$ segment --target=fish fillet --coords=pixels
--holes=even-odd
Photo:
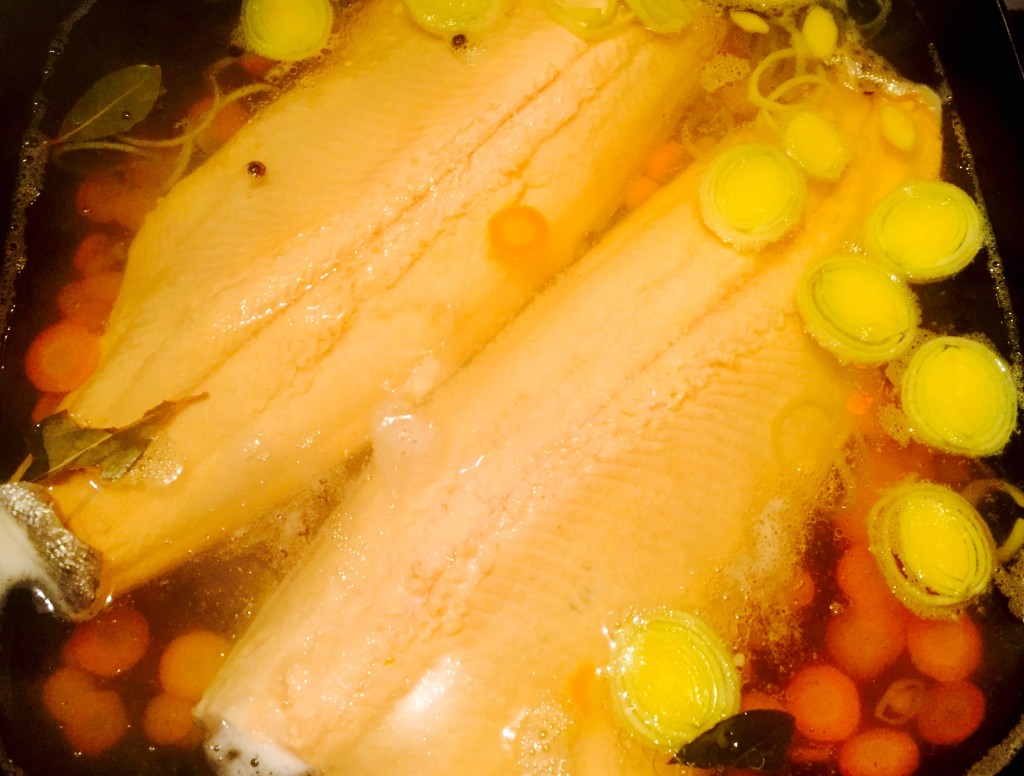
[[[313,554],[286,579],[239,642],[196,712],[211,729],[210,757],[223,762],[234,747],[243,759],[283,753],[325,774],[650,774],[652,751],[628,744],[592,668],[607,663],[615,627],[634,611],[671,606],[699,612],[735,647],[745,606],[790,582],[794,548],[844,432],[843,402],[848,391],[834,361],[805,337],[792,303],[796,279],[808,262],[853,240],[869,206],[898,183],[937,175],[940,146],[936,113],[918,105],[918,149],[909,155],[886,146],[877,127],[885,98],[837,88],[830,105],[847,135],[861,140],[839,184],[813,187],[803,223],[793,238],[757,254],[739,253],[709,235],[696,210],[703,164],[697,164],[611,233],[544,293],[476,358],[412,415],[393,418],[378,431],[370,474],[324,533]],[[595,688],[582,702],[570,689],[589,666]]]
[[[483,36],[463,53],[417,29],[394,2],[377,2],[352,15],[344,43],[323,70],[267,107],[223,149],[173,189],[148,218],[131,246],[124,285],[102,343],[102,360],[96,373],[65,405],[81,423],[102,427],[126,425],[162,401],[206,392],[209,398],[181,412],[154,446],[144,474],[108,485],[80,475],[54,489],[71,530],[104,554],[108,582],[115,593],[158,574],[329,473],[365,445],[371,421],[387,407],[413,404],[478,351],[548,278],[578,255],[586,237],[604,224],[621,201],[622,186],[650,147],[666,135],[697,88],[699,55],[720,34],[721,20],[711,16],[681,36],[654,36],[633,25],[611,39],[588,45],[548,19],[536,1],[518,4],[500,29]],[[529,267],[506,263],[489,250],[486,223],[495,211],[514,202],[531,205],[544,213],[551,227],[551,255]],[[267,174],[257,180],[245,172],[252,160],[263,162]]]

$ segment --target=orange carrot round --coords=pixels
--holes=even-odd
[[[660,187],[659,183],[649,176],[643,175],[632,180],[628,185],[625,192],[624,201],[625,207],[630,210],[635,210],[650,198]]]
[[[795,717],[797,730],[811,740],[821,742],[835,742],[844,740],[854,733],[859,725],[861,714],[861,704],[857,687],[851,679],[836,667],[828,664],[816,664],[807,667],[798,672],[790,682],[785,693],[787,710]]]
[[[206,154],[212,154],[227,142],[248,120],[248,114],[240,102],[232,101],[216,106],[217,112],[196,139],[197,144]],[[195,125],[202,121],[215,106],[214,100],[209,96],[201,98],[194,103],[188,112],[186,120],[189,125]]]
[[[76,751],[88,756],[96,756],[105,752],[113,747],[121,740],[128,730],[128,717],[123,703],[118,695],[112,691],[94,692],[85,702],[76,709],[76,713],[62,723],[65,736]]]
[[[802,610],[808,607],[813,601],[816,594],[816,587],[813,577],[809,571],[801,566],[796,568],[793,574],[793,580],[788,590],[789,603],[795,610]]]
[[[98,331],[103,329],[118,294],[123,277],[123,273],[115,271],[104,271],[91,274],[80,280],[68,283],[58,292],[57,301],[58,308],[66,318],[78,323],[93,331]]]
[[[877,607],[871,608],[854,606],[829,620],[826,629],[826,643],[829,654],[838,667],[855,679],[866,679],[874,677],[896,662],[904,650],[906,636],[905,619],[895,609],[888,607]]]
[[[918,730],[922,738],[927,742],[938,745],[951,745],[963,741],[977,730],[984,718],[985,712],[985,698],[979,688],[971,682],[958,681],[956,682],[940,682],[929,689],[925,694],[917,720]]]
[[[62,666],[52,673],[45,681],[42,688],[42,698],[44,706],[51,716],[59,722],[65,722],[71,719],[88,703],[90,698],[96,691],[94,680],[91,675],[78,668],[70,666]]]
[[[100,356],[100,348],[98,336],[80,324],[69,321],[62,321],[48,327],[39,333],[29,346],[25,358],[25,372],[30,382],[41,391],[53,393],[63,393],[78,387],[90,376],[98,364]]]
[[[907,643],[912,662],[920,672],[940,682],[952,682],[965,679],[972,675],[981,663],[983,648],[982,637],[975,623],[966,615],[962,615],[956,620],[927,620],[915,617],[908,624]]]
[[[162,693],[152,699],[145,708],[142,721],[144,733],[150,742],[164,746],[174,745],[189,748],[199,743],[202,737],[201,732],[192,715],[192,702],[166,693]]]
[[[221,636],[210,631],[196,630],[177,637],[168,645],[161,657],[159,665],[159,675],[162,686],[167,693],[189,701],[198,701],[207,688],[226,657],[229,646],[227,641]]]
[[[86,277],[98,272],[115,271],[122,269],[126,259],[126,248],[124,242],[102,232],[93,232],[85,236],[78,245],[72,257],[72,266],[81,276]]]
[[[275,65],[275,61],[268,58],[252,52],[246,52],[239,57],[237,61],[242,70],[254,78],[263,78],[270,70]]]
[[[878,728],[859,733],[843,743],[839,751],[838,762],[840,773],[844,776],[909,776],[917,770],[920,760],[919,746],[910,735],[903,731],[891,728]]]
[[[77,626],[63,649],[63,659],[69,664],[78,667],[98,676],[111,677],[131,669],[143,656],[148,649],[150,638],[148,623],[139,611],[128,605],[119,605],[113,608],[102,611],[95,618]]]
[[[31,413],[31,419],[32,423],[37,424],[45,418],[54,414],[58,408],[65,395],[64,393],[43,393],[39,397]]]
[[[754,690],[743,693],[741,700],[741,711],[764,710],[771,710],[784,711],[785,708],[782,702],[764,692]]]
[[[519,204],[508,206],[496,212],[491,218],[488,224],[488,232],[491,245],[500,253],[511,258],[533,258],[542,255],[549,246],[549,226],[546,218],[534,207]]]
[[[882,608],[892,611],[901,611],[903,607],[889,588],[875,559],[866,544],[856,543],[842,555],[836,565],[835,576],[840,589],[853,606],[868,610]]]
[[[686,155],[685,149],[678,141],[668,140],[655,148],[648,157],[645,170],[647,176],[659,183],[665,183],[678,171],[682,164]]]

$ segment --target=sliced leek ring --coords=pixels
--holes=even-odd
[[[789,156],[797,162],[810,177],[828,181],[837,181],[845,168],[849,155],[843,138],[839,131],[816,110],[801,110],[792,116],[787,123],[783,132],[783,142]]]
[[[756,249],[782,238],[795,226],[801,216],[806,198],[806,185],[803,177],[793,162],[779,149],[769,145],[751,143],[731,147],[721,152],[712,160],[701,181],[700,196],[700,210],[706,225],[724,241],[741,249]]]
[[[869,538],[871,551],[891,588],[912,610],[924,617],[939,618],[954,614],[987,590],[995,570],[995,545],[987,525],[969,501],[946,486],[924,481],[909,481],[884,491],[869,515]]]
[[[504,0],[403,0],[408,12],[417,23],[428,32],[443,36],[472,32],[489,25],[498,17],[504,6]]]
[[[983,238],[983,219],[975,202],[960,188],[947,182],[933,181],[911,184],[895,190],[876,204],[868,216],[866,237],[869,251],[880,259],[889,263],[912,282],[927,282],[950,277],[967,265],[980,250]]]
[[[699,6],[698,0],[625,0],[627,6],[644,26],[653,32],[666,34],[677,33],[690,26],[696,17]]]
[[[908,349],[915,336],[919,320],[919,314],[915,296],[906,284],[880,266],[853,255],[840,255],[817,261],[806,269],[797,287],[796,302],[807,332],[822,346],[844,363],[879,364],[892,360]]]
[[[1008,365],[994,350],[978,341],[963,337],[945,336],[931,339],[919,347],[911,356],[901,380],[901,405],[910,423],[911,433],[920,441],[940,449],[957,454],[979,457],[996,454],[1004,448],[1016,426],[1018,401],[1017,390]]]
[[[271,59],[283,61],[298,61],[319,55],[328,42],[333,22],[333,10],[329,0],[245,0],[241,13],[241,28],[248,47],[257,54]]]
[[[614,704],[634,733],[653,747],[667,753],[674,753],[684,745],[722,720],[738,712],[740,697],[740,680],[730,653],[714,632],[700,619],[692,614],[676,611],[664,611],[648,615],[633,616],[616,634],[610,674]]]

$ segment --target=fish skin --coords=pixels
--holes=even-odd
[[[318,546],[266,603],[196,710],[211,730],[222,724],[289,750],[326,775],[394,773],[650,774],[652,752],[627,743],[598,679],[595,699],[580,705],[567,690],[578,667],[606,665],[615,627],[633,611],[672,606],[695,610],[736,648],[744,611],[788,583],[793,549],[844,434],[843,405],[848,389],[833,360],[804,335],[792,300],[796,280],[809,262],[854,240],[871,203],[907,180],[936,177],[941,151],[937,112],[916,104],[918,147],[910,156],[887,146],[878,130],[878,115],[888,98],[840,89],[833,108],[844,131],[861,140],[836,187],[812,187],[804,222],[794,236],[755,255],[723,246],[702,224],[696,206],[702,163],[693,167],[615,230],[539,297],[477,357],[396,429],[380,429],[369,476],[325,531]],[[550,731],[542,745],[535,731]]]
[[[578,255],[582,243],[611,216],[646,149],[666,136],[697,87],[699,54],[719,36],[722,20],[710,17],[684,36],[653,36],[634,25],[612,38],[590,46],[548,19],[535,2],[517,4],[506,29],[484,37],[462,58],[443,40],[425,35],[388,2],[378,2],[357,16],[349,45],[327,69],[266,108],[207,163],[178,184],[148,217],[131,247],[124,284],[102,342],[101,366],[65,405],[82,424],[105,428],[130,423],[159,402],[207,392],[209,398],[180,414],[153,447],[148,469],[156,473],[106,485],[81,474],[55,486],[54,495],[72,531],[104,554],[107,583],[115,594],[156,576],[317,482],[364,448],[373,419],[389,407],[414,404],[480,349],[546,280]],[[534,266],[512,266],[490,254],[485,231],[489,214],[516,201],[539,208],[551,224],[551,255]],[[249,160],[263,161],[267,174],[257,181],[245,172]]]

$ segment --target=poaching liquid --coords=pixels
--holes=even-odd
[[[271,520],[258,552],[222,552],[198,560],[131,593],[131,602],[149,617],[154,647],[127,675],[110,681],[122,693],[133,721],[155,690],[158,647],[186,629],[200,627],[233,636],[241,633],[267,590],[291,563],[312,530],[337,499],[332,489],[293,510]],[[5,656],[10,663],[10,691],[4,693],[4,724],[0,737],[11,759],[28,774],[130,772],[137,773],[209,773],[201,750],[151,746],[139,734],[137,721],[118,747],[95,758],[75,754],[40,703],[41,682],[60,664],[60,652],[71,628],[32,612],[31,596],[20,595],[7,602],[2,628]],[[27,267],[18,277],[17,304],[7,335],[3,369],[5,408],[11,428],[25,428],[37,397],[23,379],[20,364],[31,339],[55,314],[52,300],[71,273],[67,265],[73,248],[93,226],[78,211],[79,172],[49,166],[41,200],[32,206],[24,223]],[[169,132],[197,91],[196,61],[201,69],[230,52],[230,32],[238,11],[229,4],[199,3],[177,11],[189,19],[178,39],[153,18],[148,23],[158,54],[126,55],[119,39],[97,46],[86,25],[117,29],[105,14],[110,5],[98,2],[73,29],[67,52],[58,59],[54,78],[76,70],[76,30],[90,43],[85,53],[117,51],[113,67],[156,57],[167,72],[167,96],[158,105]],[[922,773],[961,773],[990,746],[998,743],[1019,714],[1020,698],[1004,688],[1020,686],[1022,629],[995,592],[977,606],[976,617],[985,635],[985,661],[976,679],[990,700],[983,729],[962,746],[923,753]],[[996,256],[986,265],[981,256],[954,281],[919,288],[924,327],[935,332],[968,331],[983,334],[1019,365],[1016,334],[1008,323]],[[822,648],[824,624],[842,600],[831,571],[842,550],[833,525],[825,518],[817,522],[804,561],[814,580],[815,593],[801,617],[801,642],[784,639],[747,649],[757,668],[756,686],[777,689],[794,666],[815,658]],[[946,175],[971,191],[969,158],[954,119],[947,117]],[[706,99],[703,126],[712,138],[716,127],[736,120],[727,109],[717,114]],[[1014,480],[1011,462],[1020,440],[1015,439],[1005,457],[994,463],[998,475]],[[5,471],[13,473],[21,453],[14,437],[5,450]],[[821,773],[832,767],[806,763],[787,766],[793,773]],[[876,679],[865,697],[879,698],[892,672]],[[1001,509],[1002,521],[993,528],[999,543],[1013,523]],[[135,30],[121,37],[143,46]],[[128,237],[119,227],[104,227],[116,236]],[[671,767],[656,762],[654,772],[671,772]],[[68,87],[71,102],[83,87]],[[193,43],[192,31],[201,31],[199,43]]]

